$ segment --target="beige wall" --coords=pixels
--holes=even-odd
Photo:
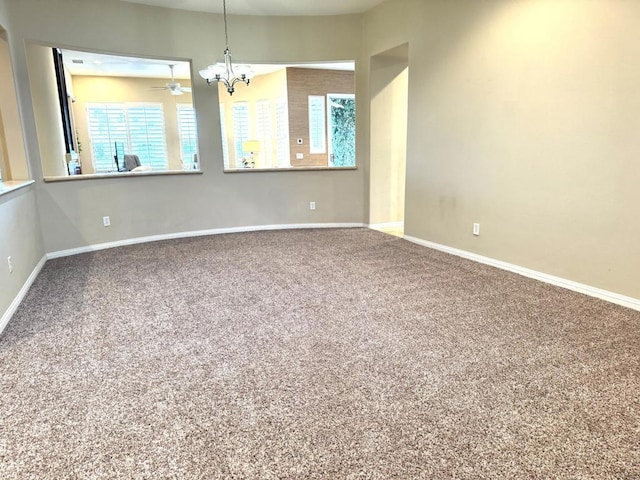
[[[409,108],[405,231],[408,235],[476,253],[640,299],[640,217],[636,211],[640,201],[639,135],[640,67],[638,61],[640,2],[617,0],[586,2],[582,0],[427,1],[391,0],[365,15],[367,53],[373,55],[408,41],[409,45]],[[481,236],[472,236],[472,223],[481,223]]]
[[[177,177],[146,177],[43,184],[26,59],[23,46],[26,40],[146,56],[192,58],[195,70],[209,64],[223,52],[212,40],[212,32],[221,32],[222,17],[115,2],[85,0],[0,2],[0,21],[8,29],[30,165],[37,182],[36,194],[47,252],[147,235],[231,226],[316,222],[358,222],[368,218],[369,141],[370,57],[408,42],[409,46],[409,92],[405,229],[408,235],[484,255],[640,299],[640,220],[636,207],[640,202],[640,170],[635,156],[640,147],[638,106],[640,102],[638,56],[640,3],[623,0],[594,1],[574,0],[496,0],[491,2],[430,0],[388,0],[362,17],[278,18],[230,17],[229,29],[244,33],[233,37],[234,59],[259,63],[356,59],[358,171],[222,173],[217,91],[194,81],[194,99],[198,116],[203,174]],[[11,215],[35,216],[29,188],[24,205],[5,200],[0,215],[5,224]],[[112,215],[112,227],[101,227],[101,215]],[[481,223],[481,236],[470,235],[472,222]],[[310,213],[307,200],[316,200],[319,209]]]
[[[164,87],[168,80],[153,78],[147,78],[79,76],[72,76],[72,87],[76,101],[72,106],[79,138],[82,145],[82,151],[80,157],[84,174],[90,174],[95,172],[92,158],[86,111],[87,103],[96,102],[138,102],[159,103],[163,105],[166,138],[168,170],[183,170],[181,158],[177,113],[177,105],[182,104],[192,104],[192,95],[188,93],[176,96],[165,90],[154,89],[151,87]],[[181,79],[180,84],[185,87],[190,86],[190,81]]]
[[[44,176],[68,176],[65,157],[66,149],[62,123],[53,56],[51,47],[37,44],[27,44],[29,70],[31,74],[29,83],[36,122],[36,132]]]
[[[18,190],[0,195],[0,319],[2,319],[35,267],[42,258],[44,251],[37,210],[35,189],[31,185]],[[0,30],[5,29],[9,34],[9,51],[16,48],[12,37],[4,0],[0,0]],[[11,154],[24,159],[26,155],[22,146],[19,142],[12,146]],[[15,133],[22,141],[22,134],[19,119],[14,117],[12,126],[18,129],[19,133]],[[6,261],[8,256],[12,256],[13,272],[9,273]],[[25,163],[19,168],[26,172],[15,179],[27,179]],[[5,63],[0,70],[0,77],[10,70]],[[6,77],[0,81],[3,86],[3,90],[7,89]],[[20,169],[12,168],[14,176]]]
[[[6,33],[0,26],[0,147],[0,167],[3,179],[7,180],[11,179],[18,180],[29,178],[24,148],[24,144],[13,77],[13,71],[10,58],[8,42],[6,38]]]
[[[43,183],[31,93],[26,89],[20,90],[20,104],[24,111],[30,164],[37,182],[38,198],[46,249],[51,252],[105,242],[176,232],[252,225],[364,222],[364,179],[362,170],[305,172],[261,172],[223,173],[217,90],[210,88],[199,78],[193,82],[193,97],[199,125],[199,143],[202,175],[124,178]],[[32,41],[68,47],[134,55],[192,59],[194,71],[206,67],[222,54],[224,44],[222,16],[151,7],[123,2],[106,2],[98,0],[67,0],[56,2],[22,0],[8,5],[16,42]],[[336,17],[229,17],[229,28],[234,60],[249,63],[358,60],[362,43],[361,16],[353,15]],[[24,52],[16,50],[15,67],[17,77],[27,84],[29,76]],[[102,227],[102,215],[111,215],[111,227]],[[317,210],[309,211],[309,200],[316,201]]]
[[[0,195],[0,286],[0,319],[16,297],[37,264],[44,255],[36,204],[36,198],[33,187],[26,187],[19,190]],[[8,256],[12,256],[13,272],[9,274],[7,260]],[[4,326],[0,323],[0,332]]]
[[[407,128],[408,90],[408,48],[406,44],[398,48],[375,56],[371,58],[370,79],[371,104],[370,109],[370,145],[370,224],[380,224],[404,222],[404,212]]]

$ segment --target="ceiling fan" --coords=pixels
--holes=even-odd
[[[154,89],[169,90],[172,95],[181,95],[185,93],[191,93],[192,90],[191,87],[184,87],[179,83],[175,81],[174,74],[174,65],[168,65],[170,69],[171,73],[171,81],[167,83],[165,87],[150,87]]]

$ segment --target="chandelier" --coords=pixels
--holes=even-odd
[[[223,0],[223,10],[226,47],[224,51],[224,63],[218,63],[214,65],[210,65],[205,69],[199,71],[199,75],[206,80],[208,86],[221,82],[224,84],[229,94],[233,95],[236,83],[241,82],[249,85],[250,81],[253,76],[253,73],[248,65],[237,65],[234,70],[231,59],[231,52],[229,48],[226,9],[226,0]]]

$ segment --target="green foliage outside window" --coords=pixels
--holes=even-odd
[[[351,166],[355,166],[355,100],[352,98],[331,98],[332,105],[331,112],[333,162],[333,166],[340,167]]]

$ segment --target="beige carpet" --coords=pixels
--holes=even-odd
[[[640,479],[640,313],[408,243],[395,237],[363,229],[339,229],[232,234],[138,245],[49,261],[0,339],[0,479],[550,479]]]

